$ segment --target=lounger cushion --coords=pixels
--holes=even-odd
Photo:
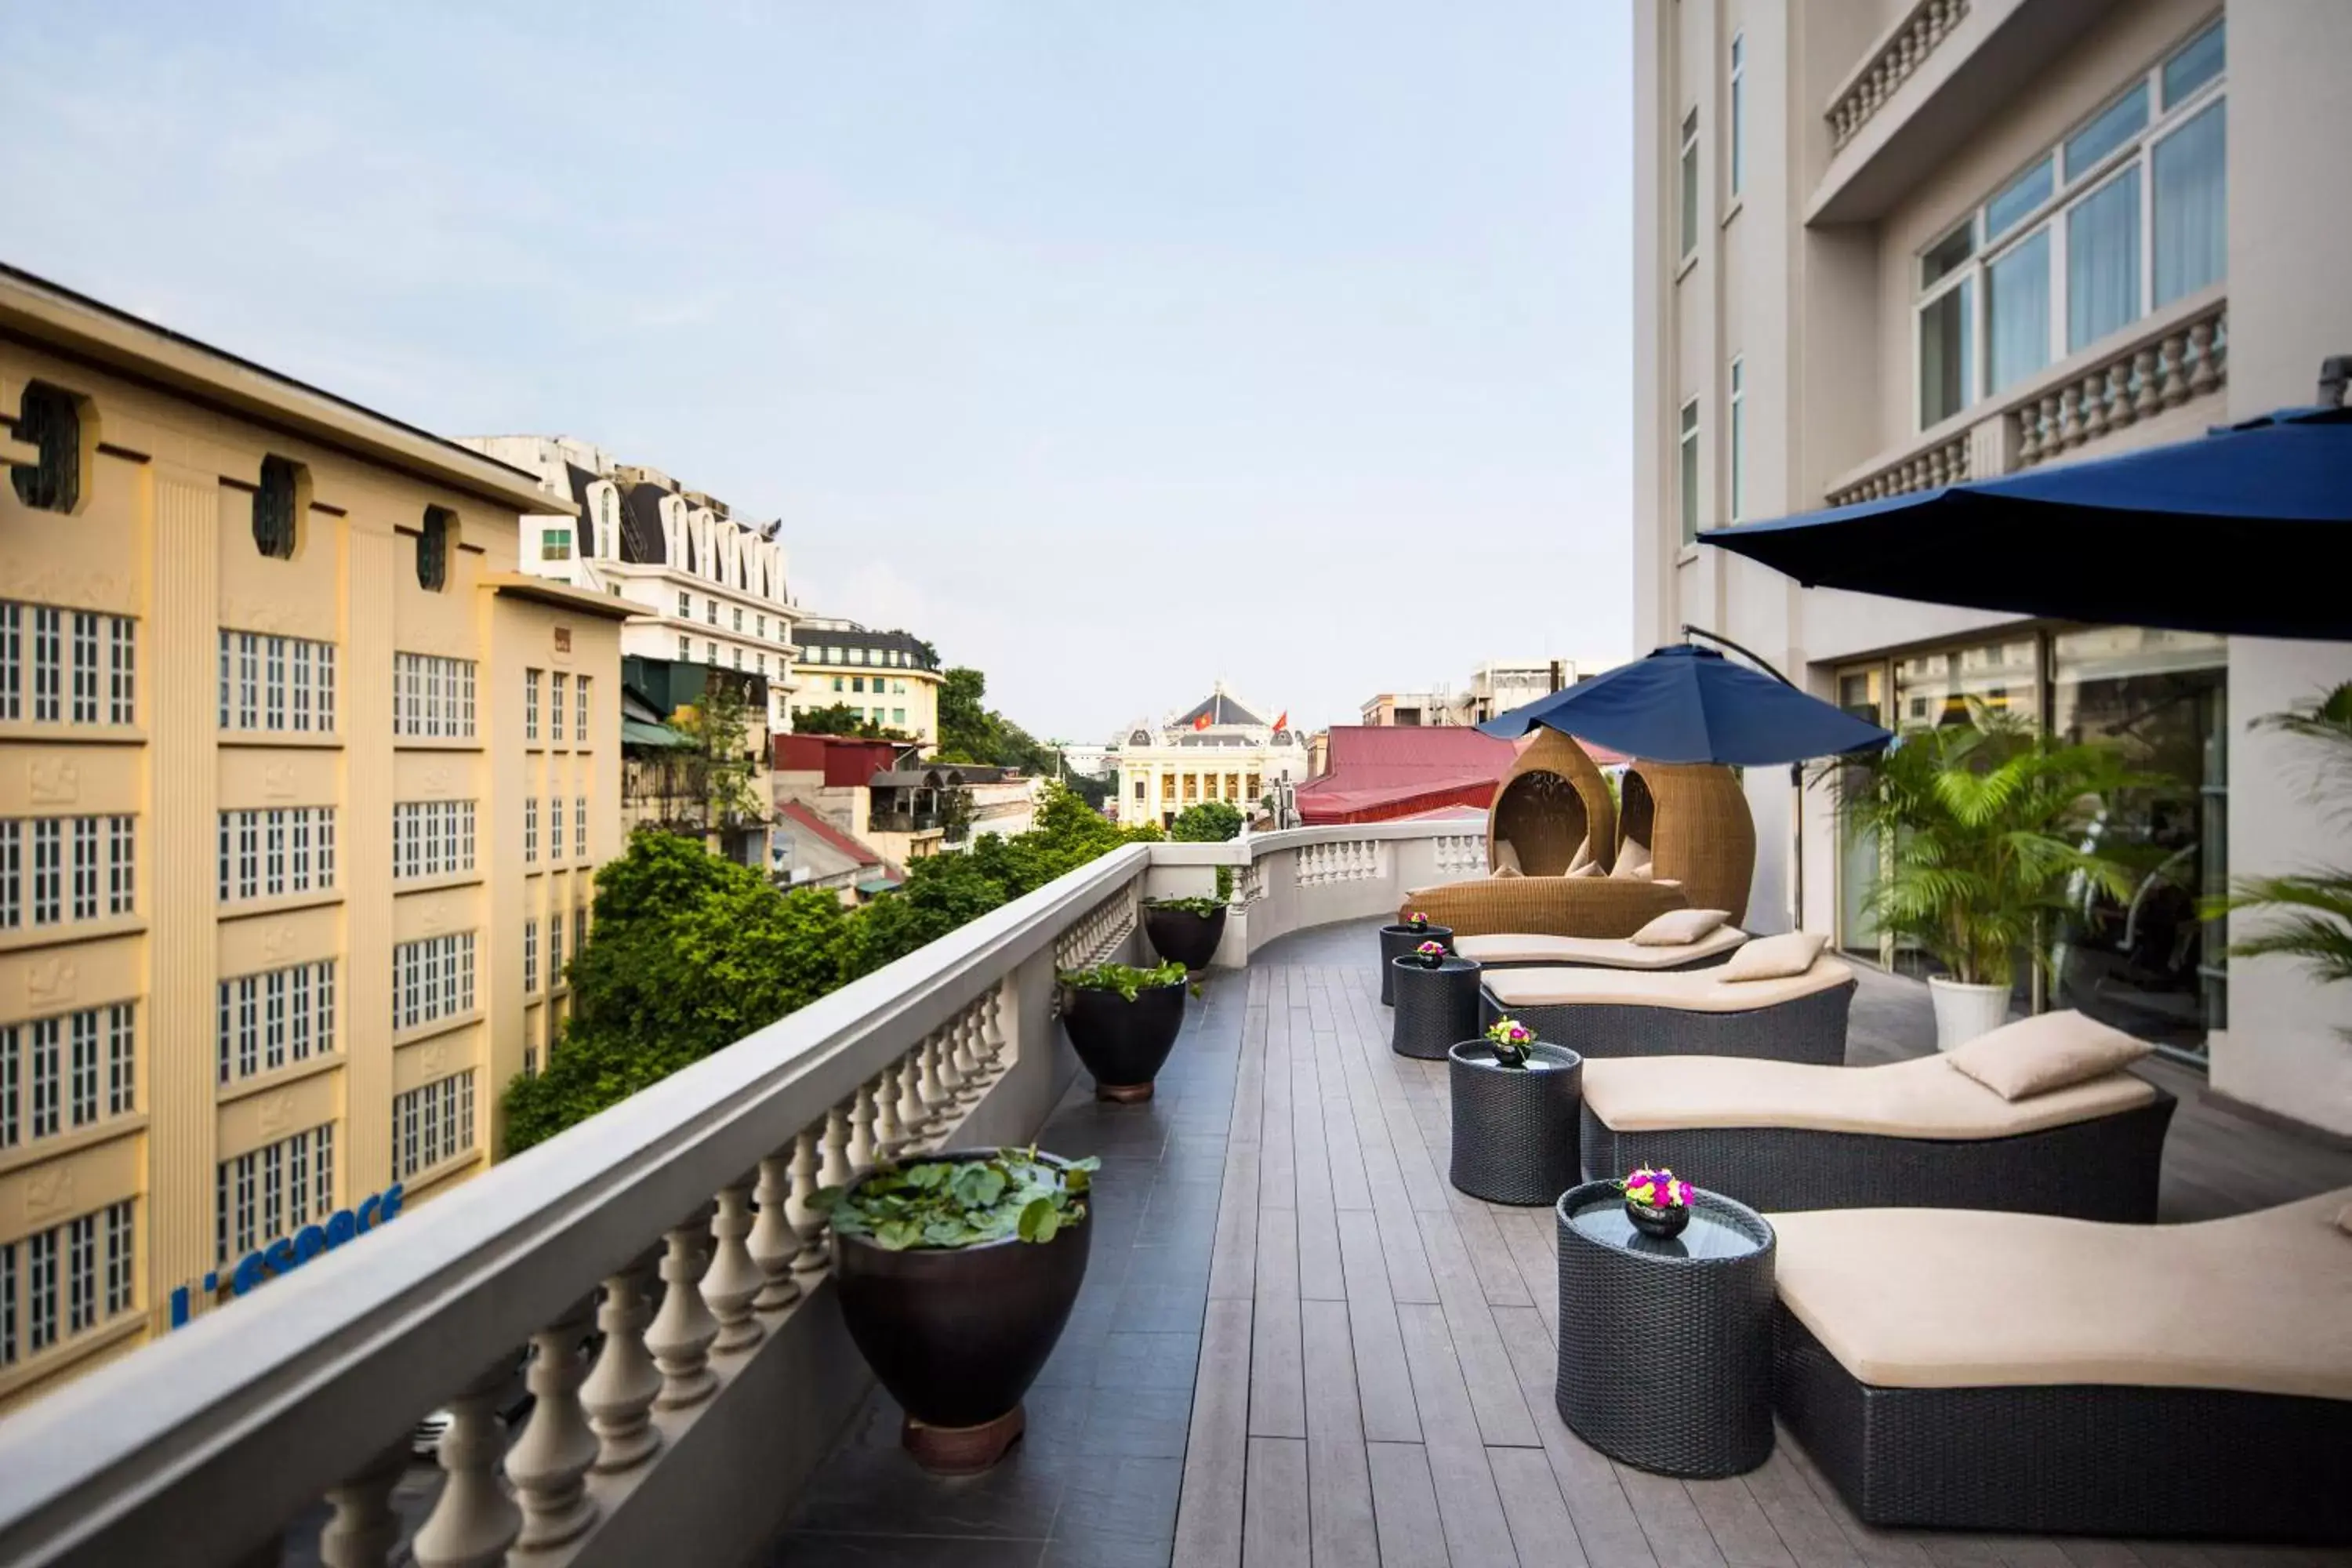
[[[1722,984],[1736,985],[1743,983],[1786,978],[1803,974],[1815,963],[1826,942],[1826,938],[1817,933],[1796,931],[1751,940],[1730,961],[1713,973],[1716,979]]]
[[[2009,1100],[2017,1100],[2112,1073],[2150,1053],[2148,1044],[2070,1008],[2010,1023],[1954,1048],[1947,1058],[1956,1068]]]
[[[1522,869],[1520,859],[1515,846],[1508,838],[1498,838],[1495,847],[1495,863],[1498,869],[1507,868],[1514,873],[1520,873]]]
[[[1522,873],[1515,865],[1503,864],[1496,867],[1491,876],[1497,879],[1507,879],[1522,877]]]
[[[1802,974],[1736,985],[1717,983],[1717,969],[1675,973],[1647,973],[1613,969],[1562,967],[1495,970],[1483,976],[1485,989],[1504,1007],[1580,1005],[1608,1005],[1672,1008],[1711,1013],[1734,1013],[1795,1001],[1853,983],[1853,973],[1843,961],[1825,957]]]
[[[1830,1210],[1774,1215],[1779,1297],[1847,1372],[1863,1383],[1885,1388],[2094,1384],[2206,1388],[2352,1401],[2352,1247],[2333,1245],[2332,1217],[2352,1196],[2349,1188],[2253,1214],[2188,1225],[2136,1226],[2004,1212],[1915,1209]]]
[[[1628,939],[1636,945],[1651,947],[1681,947],[1696,943],[1729,921],[1728,911],[1713,910],[1681,910],[1669,911],[1654,919]]]
[[[1619,969],[1663,971],[1731,952],[1748,939],[1736,927],[1721,926],[1696,942],[1679,947],[1640,946],[1631,939],[1586,938],[1514,933],[1469,936],[1456,938],[1454,945],[1458,955],[1487,964],[1598,965]]]
[[[1784,1128],[1942,1141],[1965,1141],[2014,1136],[2126,1111],[2150,1103],[2158,1091],[2142,1079],[2119,1072],[2021,1101],[2011,1102],[1952,1068],[1947,1058],[1934,1056],[1882,1066],[1850,1068],[1735,1058],[1669,1057],[1590,1059],[1584,1065],[1583,1100],[1606,1126],[1621,1133],[1699,1128]]]

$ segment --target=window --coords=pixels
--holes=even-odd
[[[2128,328],[2148,312],[2220,282],[2226,274],[2226,132],[2221,92],[2225,50],[2224,25],[2217,20],[2115,96],[2052,148],[2038,156],[1920,256],[1917,343],[1920,426],[1926,428]]]
[[[719,607],[715,599],[706,599],[706,623],[715,627],[719,623]]]
[[[588,853],[588,826],[587,796],[575,796],[573,813],[574,857],[584,858]]]
[[[1683,405],[1680,416],[1680,463],[1679,477],[1682,543],[1694,545],[1698,530],[1699,510],[1699,404],[1696,398]]]
[[[536,668],[526,668],[525,675],[524,735],[527,742],[538,741],[540,731],[540,692],[541,671]]]
[[[1133,797],[1138,804],[1145,804],[1146,796],[1146,786],[1145,782],[1139,779],[1134,782],[1133,790]]]
[[[854,647],[848,650],[849,656],[849,662],[860,665],[867,663],[867,650],[862,647]]]
[[[526,796],[523,803],[523,858],[526,864],[536,863],[538,857],[539,820],[539,802],[537,796]]]
[[[436,738],[472,738],[476,733],[476,660],[410,653],[395,653],[394,732],[400,736]]]
[[[526,919],[523,933],[522,951],[522,989],[526,994],[536,994],[539,988],[539,920],[535,917]]]
[[[743,651],[740,647],[736,647],[731,649],[733,668],[739,670],[743,668]]]
[[[1729,364],[1729,498],[1728,515],[1731,521],[1738,522],[1744,516],[1744,359],[1734,356]]]
[[[584,946],[587,937],[589,912],[586,907],[575,907],[572,915],[572,948],[575,957]]]
[[[691,619],[691,596],[688,592],[680,591],[677,595],[677,615],[680,619]]]
[[[395,802],[393,873],[395,880],[436,877],[472,871],[476,864],[476,801]]]
[[[312,1224],[323,1224],[335,1210],[333,1124],[329,1121],[220,1163],[216,1168],[216,1260],[223,1268]]]
[[[571,528],[542,530],[541,537],[541,556],[543,561],[567,561],[573,557],[573,535]]]
[[[469,931],[424,938],[395,945],[394,952],[394,1028],[398,1032],[474,1010],[475,933]]]
[[[767,635],[767,618],[763,613],[755,616],[755,635],[763,640]]]
[[[575,690],[575,720],[573,740],[574,747],[586,748],[590,740],[591,677],[583,674],[576,677],[573,683]]]
[[[844,691],[844,677],[836,676],[832,679],[832,689],[837,693]]]
[[[126,816],[89,816],[72,817],[0,818],[0,931],[65,924],[136,913],[134,819]],[[69,899],[66,871],[69,845],[72,871]]]
[[[100,1122],[135,1110],[136,1004],[125,1001],[33,1020],[0,1025],[0,1151]]]
[[[707,641],[705,662],[709,665],[716,666],[718,650],[715,641]]]
[[[692,638],[681,635],[678,638],[678,658],[680,662],[690,661],[692,654]]]
[[[563,968],[564,957],[564,929],[562,913],[559,910],[549,916],[550,988],[561,988],[564,983]]]
[[[1681,241],[1679,254],[1685,258],[1694,255],[1697,247],[1700,207],[1699,186],[1698,112],[1695,106],[1685,114],[1682,125],[1681,172]]]
[[[551,704],[550,709],[550,721],[551,740],[559,742],[564,741],[568,678],[564,672],[557,671],[550,674]]]
[[[15,426],[15,440],[40,450],[38,465],[11,468],[11,480],[21,503],[32,509],[70,513],[79,506],[82,454],[79,400],[69,393],[44,382],[28,383],[21,396]]]
[[[217,984],[216,1080],[224,1085],[335,1052],[336,1047],[336,962],[331,959],[221,980]]]
[[[743,611],[740,606],[731,606],[731,629],[740,636],[743,630]]]
[[[0,1242],[0,1368],[12,1366],[52,1349],[67,1338],[100,1326],[134,1310],[137,1303],[133,1283],[136,1252],[133,1200],[125,1200],[14,1241]]]
[[[562,859],[564,853],[563,813],[562,797],[551,797],[548,802],[549,851],[551,859]]]
[[[296,553],[300,498],[299,476],[297,465],[285,458],[273,456],[264,458],[252,500],[251,519],[252,535],[258,552],[266,558],[291,559]]]
[[[1735,33],[1730,43],[1729,97],[1730,134],[1729,155],[1729,186],[1731,195],[1736,198],[1742,193],[1744,182],[1745,92],[1745,54],[1744,35]]]
[[[427,506],[422,521],[415,552],[415,574],[419,586],[428,592],[442,592],[446,584],[449,555],[454,530],[454,515],[445,509]]]
[[[97,612],[0,601],[0,721],[30,718],[37,722],[129,725],[134,722],[136,621]],[[26,623],[32,624],[31,660],[26,660]]]
[[[894,725],[903,726],[906,721],[906,710],[902,708],[892,708],[891,712],[891,721]]]
[[[401,1181],[472,1152],[475,1143],[474,1072],[467,1069],[395,1096],[393,1108],[394,1178]]]
[[[219,900],[225,903],[330,890],[335,883],[335,807],[326,806],[234,811],[219,813],[216,889]]]

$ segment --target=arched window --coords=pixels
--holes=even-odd
[[[257,550],[265,557],[291,560],[296,552],[299,496],[299,476],[297,466],[287,458],[272,456],[264,458],[252,505],[252,531]]]
[[[15,435],[16,441],[40,449],[38,466],[16,466],[11,472],[12,482],[21,502],[29,508],[70,513],[79,503],[81,458],[81,428],[79,401],[73,395],[46,383],[33,382],[25,387],[16,418]]]
[[[455,515],[440,507],[426,507],[417,543],[415,565],[418,585],[429,592],[440,592],[446,587]]]

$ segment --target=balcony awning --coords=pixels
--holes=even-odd
[[[2352,640],[2352,409],[2328,406],[2281,411],[2197,439],[1702,533],[1700,541],[1772,567],[1803,584],[2058,619],[2264,637]]]
[[[688,746],[693,743],[689,737],[666,725],[625,717],[621,725],[623,744],[669,748]]]

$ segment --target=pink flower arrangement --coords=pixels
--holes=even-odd
[[[1444,943],[1430,940],[1420,944],[1414,951],[1427,967],[1435,968],[1441,965],[1447,952]]]
[[[1620,1184],[1625,1199],[1654,1209],[1687,1208],[1692,1201],[1693,1190],[1691,1184],[1674,1176],[1670,1169],[1642,1167],[1632,1173]]]
[[[1502,1017],[1486,1030],[1486,1037],[1491,1046],[1496,1065],[1504,1068],[1523,1068],[1528,1065],[1537,1037],[1533,1030],[1513,1019]]]
[[[1424,911],[1413,910],[1406,915],[1403,925],[1415,931],[1426,931],[1430,920]]]

